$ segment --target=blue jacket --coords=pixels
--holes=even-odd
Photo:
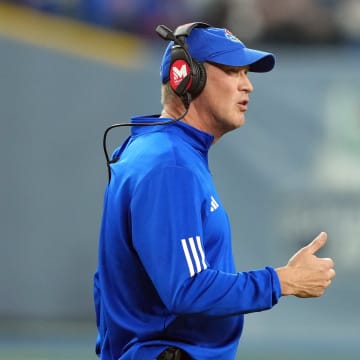
[[[120,159],[111,165],[111,182],[106,189],[99,245],[99,261],[95,277],[94,292],[98,331],[97,352],[102,360],[154,359],[162,350],[171,345],[184,349],[193,359],[234,360],[242,330],[244,314],[268,309],[277,303],[281,292],[278,277],[272,267],[246,272],[236,272],[233,258],[229,220],[216,191],[208,165],[208,152],[214,137],[179,121],[170,125],[132,127],[131,137],[112,155]],[[159,120],[153,117],[135,117],[132,122],[145,122]]]

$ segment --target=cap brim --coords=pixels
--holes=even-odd
[[[270,53],[252,49],[246,48],[242,48],[229,52],[225,52],[211,57],[211,59],[207,59],[207,61],[225,65],[236,66],[249,66],[251,72],[266,72],[270,71],[274,68],[275,62],[275,56]]]

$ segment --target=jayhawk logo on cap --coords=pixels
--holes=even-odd
[[[227,29],[224,29],[225,37],[234,42],[237,42],[242,44],[242,42],[233,34]]]

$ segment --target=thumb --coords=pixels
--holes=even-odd
[[[325,232],[321,232],[315,239],[306,246],[305,247],[304,249],[312,254],[314,254],[321,248],[326,244],[327,240],[327,233]]]

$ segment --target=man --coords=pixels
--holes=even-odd
[[[165,27],[159,28],[159,34],[166,39],[171,39],[162,60],[161,69],[163,109],[161,115],[132,118],[131,135],[113,155],[110,166],[111,179],[106,190],[99,248],[99,263],[95,278],[95,299],[98,331],[97,352],[101,359],[198,359],[234,360],[243,326],[244,314],[269,309],[276,304],[281,296],[313,297],[322,295],[335,275],[333,260],[317,258],[315,252],[325,244],[328,235],[322,233],[292,257],[286,266],[275,268],[271,267],[245,272],[236,272],[232,251],[229,220],[215,188],[208,166],[208,150],[222,135],[243,125],[253,87],[248,77],[248,71],[268,72],[274,67],[274,55],[248,48],[226,29],[214,28],[202,23],[195,23],[181,26],[173,33]]]

